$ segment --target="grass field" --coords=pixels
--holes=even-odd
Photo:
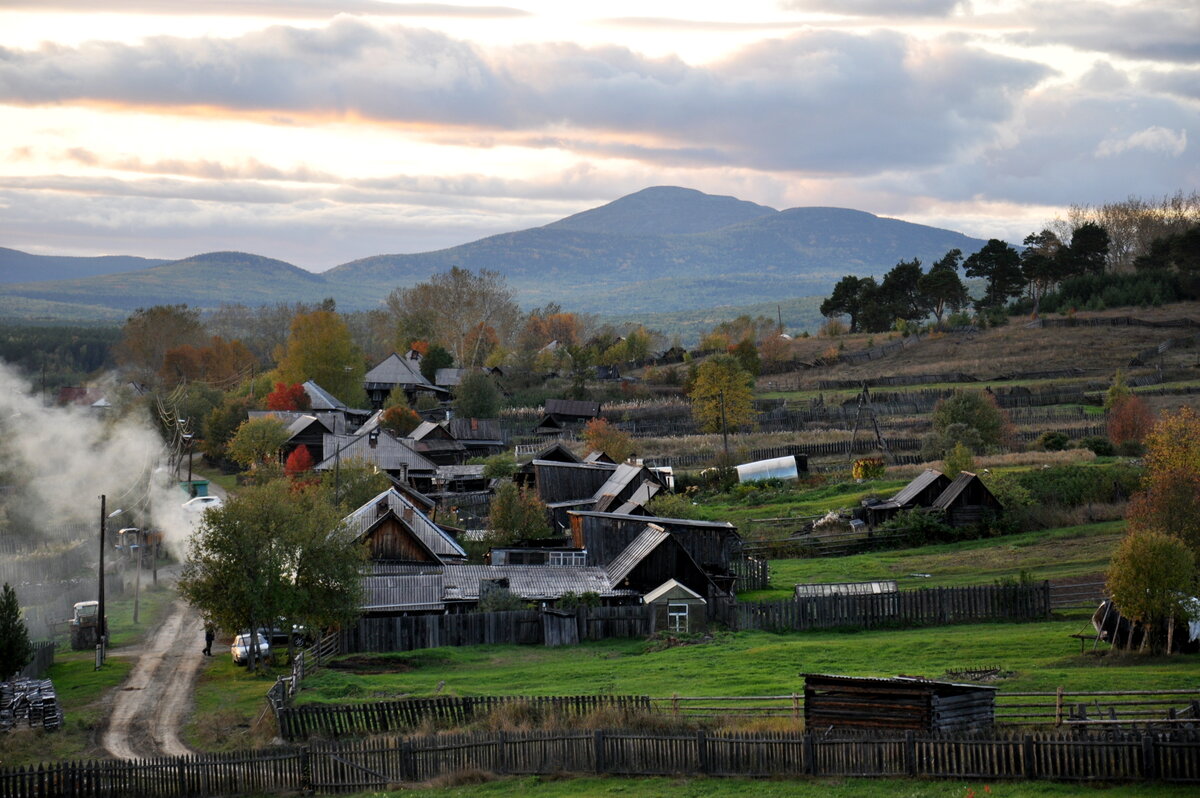
[[[1047,782],[988,782],[932,781],[909,779],[834,779],[792,780],[685,778],[579,778],[523,777],[448,786],[433,785],[389,793],[361,793],[360,796],[396,796],[417,794],[424,798],[573,798],[580,796],[635,798],[713,798],[720,796],[755,798],[1054,798],[1070,796],[1095,796],[1099,798],[1136,798],[1150,795],[1165,798],[1189,798],[1195,794],[1195,785],[1134,784],[1126,785],[1066,784]]]
[[[741,601],[758,601],[790,598],[797,583],[863,581],[881,579],[896,579],[901,588],[938,587],[991,583],[998,580],[1019,579],[1024,572],[1036,580],[1076,577],[1103,573],[1125,527],[1122,520],[1065,528],[913,548],[869,552],[845,557],[771,560],[771,590],[750,591],[739,595]]]

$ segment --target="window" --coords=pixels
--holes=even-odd
[[[556,566],[586,566],[586,551],[551,551],[549,554],[549,565]]]
[[[688,617],[689,605],[684,603],[668,603],[668,629],[675,632],[688,633]]]

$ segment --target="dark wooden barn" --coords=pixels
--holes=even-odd
[[[990,729],[994,724],[995,687],[934,681],[911,677],[873,678],[820,674],[800,674],[805,677],[804,704],[806,730],[819,732],[831,729],[875,730],[884,729],[923,732],[973,731]]]
[[[865,512],[867,524],[874,526],[884,522],[903,510],[930,507],[936,499],[950,484],[951,480],[940,472],[932,469],[926,469],[924,472],[886,501],[866,506]]]
[[[445,427],[425,420],[405,436],[406,443],[417,452],[438,466],[456,465],[466,461],[466,447],[454,438]]]
[[[999,512],[1003,509],[1000,503],[977,475],[964,471],[934,500],[931,507],[944,512],[948,523],[952,526],[964,526],[980,522],[985,514]]]
[[[616,470],[616,466],[600,463],[563,462],[535,459],[514,474],[514,481],[521,487],[534,489],[539,499],[548,504],[593,498],[598,489],[606,483]]]
[[[612,588],[632,590],[644,595],[672,579],[703,597],[719,598],[727,595],[691,557],[679,541],[661,527],[654,525],[644,525],[642,533],[627,546],[624,551],[605,567]]]
[[[505,436],[498,420],[494,419],[460,418],[452,418],[447,423],[447,428],[452,436],[464,446],[467,458],[486,457],[503,452],[506,447]]]
[[[543,415],[534,431],[538,434],[556,434],[567,428],[576,427],[591,419],[600,417],[601,407],[599,402],[559,399],[548,399],[545,404]]]
[[[677,538],[693,559],[711,573],[727,573],[741,545],[741,539],[734,526],[728,523],[652,517],[638,515],[584,511],[568,512],[573,546],[587,550],[590,565],[606,565],[616,557],[650,524],[659,526]]]

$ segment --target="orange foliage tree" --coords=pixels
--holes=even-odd
[[[1142,489],[1131,500],[1127,516],[1131,531],[1159,531],[1181,538],[1200,558],[1200,445],[1200,417],[1192,408],[1182,407],[1176,412],[1164,414],[1144,438],[1146,470]]]
[[[314,465],[314,460],[307,446],[301,445],[292,452],[285,461],[285,472],[287,476],[293,479],[311,470]]]
[[[587,422],[582,433],[583,440],[594,450],[602,451],[615,461],[619,463],[626,461],[634,452],[633,440],[629,434],[611,425],[606,419],[596,418]]]
[[[1144,401],[1135,395],[1130,394],[1116,400],[1109,411],[1107,423],[1108,436],[1115,445],[1131,443],[1141,443],[1154,425],[1153,415]]]
[[[399,437],[404,437],[421,424],[422,418],[415,410],[403,405],[394,405],[383,412],[380,418],[380,426]]]

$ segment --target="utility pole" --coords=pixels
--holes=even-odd
[[[721,413],[721,420],[723,441],[723,445],[726,467],[730,466],[730,459],[728,441],[726,413],[725,393],[722,389],[719,394]]]
[[[106,495],[102,494],[99,498],[101,503],[100,514],[100,537],[98,583],[98,614],[97,627],[98,645],[103,645],[106,631],[105,606],[105,583],[104,562],[106,523],[107,519],[106,510]],[[98,663],[103,661],[98,657]]]

